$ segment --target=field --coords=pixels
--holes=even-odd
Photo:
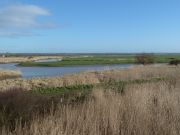
[[[135,56],[137,55],[93,55],[83,56],[79,55],[81,56],[66,56],[61,60],[63,61],[55,62],[23,62],[18,65],[21,66],[37,66],[52,67],[56,67],[71,66],[88,65],[104,65],[121,64],[134,64],[136,63]],[[155,62],[156,63],[168,63],[172,58],[176,59],[180,59],[180,55],[160,55],[156,54],[155,56],[154,54]]]
[[[85,135],[83,134],[92,135],[142,135],[165,135],[180,135],[180,79],[180,67],[176,66],[136,66],[128,69],[85,73],[68,75],[63,77],[41,78],[37,78],[29,80],[18,79],[14,80],[6,80],[0,81],[1,90],[0,97],[0,129],[2,135],[40,135],[44,134],[53,135]]]

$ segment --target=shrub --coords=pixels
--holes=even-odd
[[[179,63],[180,65],[180,60],[174,59],[172,59],[169,63],[169,65],[176,65],[176,67]]]
[[[138,55],[135,57],[136,63],[145,65],[154,63],[155,61],[154,55],[152,54],[141,54],[139,55]]]

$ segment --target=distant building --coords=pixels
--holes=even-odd
[[[5,58],[7,56],[3,54],[2,57]]]

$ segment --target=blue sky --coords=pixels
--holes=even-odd
[[[180,52],[180,0],[52,0],[0,0],[0,52],[8,52],[21,53],[25,52],[44,53],[77,53],[82,52],[89,53],[117,52],[121,53],[142,52]]]

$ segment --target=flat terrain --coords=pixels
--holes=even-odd
[[[104,65],[121,64],[136,64],[135,55],[106,55],[108,56],[102,55],[93,55],[91,56],[66,56],[61,60],[63,61],[55,62],[23,62],[18,65],[21,66],[35,66],[54,67],[71,66],[88,65]],[[176,59],[180,59],[180,55],[154,55],[155,59],[155,63],[168,63],[172,58]]]

